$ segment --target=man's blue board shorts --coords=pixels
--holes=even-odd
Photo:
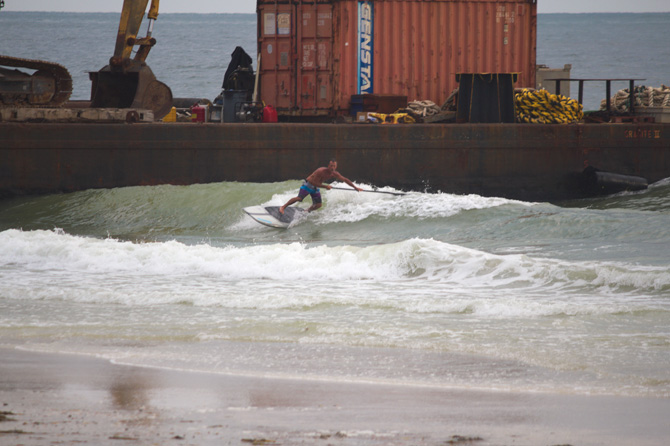
[[[310,183],[305,180],[303,184],[300,188],[298,196],[302,201],[307,195],[310,195],[313,203],[321,203],[322,201],[321,195],[319,189]]]

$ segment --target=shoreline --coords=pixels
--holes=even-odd
[[[670,437],[667,415],[670,411],[670,399],[545,394],[409,387],[389,385],[235,376],[118,365],[106,360],[78,355],[30,352],[0,346],[0,442],[10,444],[95,444],[160,444],[219,445],[223,444],[402,445],[472,444],[483,445],[600,445],[629,444],[656,446],[664,445]]]

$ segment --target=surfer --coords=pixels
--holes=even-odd
[[[330,190],[331,186],[323,183],[326,181],[334,179],[344,182],[353,188],[358,191],[363,190],[356,186],[348,179],[337,172],[337,160],[331,159],[327,167],[320,167],[305,179],[299,190],[298,196],[291,198],[287,203],[280,207],[279,211],[282,215],[286,207],[291,205],[296,202],[301,202],[307,195],[311,196],[313,204],[307,211],[310,212],[318,209],[323,205],[319,188],[323,187]]]

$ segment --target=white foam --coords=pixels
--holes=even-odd
[[[524,202],[492,197],[484,197],[476,195],[458,195],[443,193],[436,193],[432,194],[416,192],[403,192],[391,187],[378,188],[367,184],[356,184],[364,190],[373,192],[358,192],[353,189],[349,190],[334,189],[328,190],[322,187],[321,192],[324,205],[322,209],[310,216],[310,221],[316,224],[337,223],[345,222],[350,223],[362,221],[373,216],[384,218],[416,218],[420,219],[449,217],[467,210],[492,208],[512,204],[523,206],[531,206],[535,204]],[[262,206],[281,206],[297,194],[297,188],[274,194],[271,199],[262,204]],[[244,218],[233,228],[242,229],[250,227],[251,218]],[[295,205],[305,208],[311,205],[311,200],[308,196],[303,202]],[[346,184],[336,182],[331,185],[338,188],[350,188]],[[391,195],[399,193],[405,195]]]
[[[323,303],[367,302],[371,305],[390,305],[407,311],[474,312],[487,315],[518,316],[561,313],[625,311],[632,304],[622,302],[631,295],[661,295],[670,289],[670,272],[665,268],[602,262],[583,263],[529,257],[521,254],[497,255],[429,239],[413,239],[395,243],[366,246],[310,246],[298,243],[218,247],[207,245],[186,245],[179,242],[141,243],[67,235],[61,231],[29,231],[9,230],[0,233],[0,296],[25,299],[49,298],[141,304],[187,302],[203,305],[220,305],[225,301],[225,305],[260,306],[313,305]],[[597,298],[592,305],[584,299],[573,301],[574,296],[608,296],[609,307],[603,309]],[[341,289],[340,295],[314,294],[325,283],[331,289]],[[549,304],[540,298],[549,294],[555,295]],[[282,296],[268,300],[268,294]]]
[[[415,192],[410,192],[400,196],[385,194],[332,190],[326,192],[328,206],[324,212],[328,221],[333,222],[354,222],[363,220],[372,216],[377,216],[383,218],[399,217],[425,219],[430,218],[443,218],[452,216],[466,210],[491,208],[511,204],[530,206],[534,204],[507,199],[474,195],[458,195],[442,193],[431,194]],[[375,190],[396,193],[395,189],[387,187]],[[373,186],[365,185],[358,185],[363,189],[372,191]]]

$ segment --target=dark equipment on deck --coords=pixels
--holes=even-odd
[[[149,25],[146,37],[137,37],[144,13],[149,0],[124,0],[114,54],[107,65],[99,71],[88,73],[92,82],[91,107],[132,108],[153,110],[154,119],[158,120],[165,116],[172,109],[172,93],[169,87],[157,79],[145,61],[152,46],[157,42],[152,36],[154,22],[158,15],[158,0],[152,0],[148,15]],[[130,59],[134,46],[139,46],[134,58]]]
[[[247,91],[247,101],[251,100],[255,81],[252,63],[252,58],[242,49],[244,48],[237,46],[231,55],[231,60],[224,76],[222,87],[223,90]]]
[[[224,75],[221,92],[214,100],[215,107],[221,114],[221,122],[259,122],[262,117],[262,112],[263,106],[261,102],[254,102],[253,97],[256,79],[255,78],[252,64],[253,60],[244,50],[241,46],[237,46],[231,55],[231,60]]]
[[[250,102],[248,101],[235,104],[235,117],[234,122],[261,122],[263,114],[264,103],[260,102]]]
[[[456,78],[459,83],[458,96],[458,105],[456,118],[459,122],[482,123],[515,123],[514,96],[514,84],[518,78],[518,73],[457,73]]]

